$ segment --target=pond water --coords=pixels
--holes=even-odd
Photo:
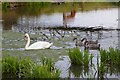
[[[74,38],[83,39],[81,38],[86,38],[89,40],[97,40],[100,44],[100,48],[107,49],[108,51],[109,47],[111,47],[120,49],[120,33],[118,23],[118,8],[117,6],[110,3],[100,3],[98,6],[98,3],[83,3],[85,4],[77,3],[69,3],[59,5],[55,4],[46,7],[34,8],[28,9],[28,7],[23,7],[6,11],[3,11],[3,15],[2,16],[4,21],[2,23],[2,49],[3,57],[7,55],[17,56],[21,58],[24,57],[30,57],[37,62],[41,56],[46,56],[52,58],[56,61],[55,66],[61,70],[62,70],[60,77],[64,78],[67,77],[73,78],[74,77],[88,78],[92,77],[98,77],[95,74],[96,71],[92,68],[88,70],[86,70],[76,66],[71,66],[70,61],[68,55],[68,49],[71,48],[75,48],[75,41],[73,41]],[[23,38],[25,32],[29,33],[31,38],[31,43],[41,40],[52,42],[53,42],[53,46],[49,49],[43,50],[35,50],[25,51],[24,47],[26,43]],[[95,64],[95,68],[96,68],[97,60],[97,56],[99,56],[99,50],[90,50],[90,53],[94,55],[93,62]],[[78,27],[87,28],[92,28],[90,27],[98,28],[102,26],[105,29],[101,30],[83,30],[77,29]],[[108,72],[107,77],[110,78],[118,78],[119,76],[120,75],[115,73],[111,75]],[[81,46],[78,48],[83,51],[85,47]],[[73,29],[71,29],[75,27],[77,28]],[[85,73],[83,72],[88,71]],[[32,10],[35,9],[37,10]]]

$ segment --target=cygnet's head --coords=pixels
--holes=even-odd
[[[87,38],[83,38],[81,41],[81,42],[86,41],[87,41]]]
[[[73,41],[77,40],[76,36],[74,39],[73,37]]]

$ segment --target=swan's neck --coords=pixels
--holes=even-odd
[[[27,42],[25,48],[26,49],[29,47],[30,43],[30,37],[28,36]]]

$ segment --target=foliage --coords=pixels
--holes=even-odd
[[[44,62],[40,63],[42,64],[37,64],[30,59],[28,58],[22,59],[20,60],[16,57],[12,57],[9,56],[5,57],[2,61],[2,66],[3,70],[2,75],[3,73],[3,78],[59,78],[60,72],[59,70],[55,68],[53,70],[54,65],[52,61],[48,59],[44,59]]]
[[[106,64],[107,64],[113,65],[120,66],[120,50],[112,48],[109,48],[109,51],[101,49],[100,51],[101,61],[102,62]]]
[[[33,67],[35,68],[33,71],[32,77],[37,78],[59,78],[60,72],[58,69],[54,68],[54,64],[52,60],[53,59],[45,58],[47,57],[42,57],[41,61],[41,65]]]
[[[68,52],[69,56],[70,59],[72,64],[82,65],[87,66],[89,65],[89,62],[92,62],[92,57],[93,59],[92,54],[90,56],[89,53],[87,50],[84,50],[84,52],[81,51],[77,48],[72,49],[74,50],[69,50],[69,54]]]
[[[13,74],[11,75],[16,75],[16,74],[18,71],[19,67],[19,63],[17,58],[13,57],[8,57],[2,60],[2,67],[3,71],[2,69],[3,73],[4,73]],[[17,76],[18,76],[18,75],[17,74]]]
[[[108,55],[109,55],[106,50],[101,49],[100,51],[101,61],[102,62],[107,63],[108,61]]]
[[[89,64],[89,58],[90,60],[89,56],[90,58],[88,51],[86,50],[84,50],[84,56],[83,61],[85,66],[88,66]]]
[[[102,78],[104,74],[108,71],[109,71],[112,76],[112,73],[119,73],[120,71],[119,67],[120,65],[120,50],[112,48],[109,48],[108,52],[107,50],[105,50],[101,49],[100,52],[100,59],[101,59],[99,68],[98,69],[101,75],[102,74],[103,74],[102,76]]]
[[[49,68],[47,69],[51,71],[54,70],[54,64],[52,60],[53,59],[45,58],[47,57],[42,57],[41,62],[41,63],[43,66],[47,66]]]
[[[32,77],[33,78],[59,78],[60,72],[57,70],[53,71],[49,71],[49,69],[47,65],[45,66],[35,66],[33,70]]]
[[[51,5],[51,3],[49,2],[21,2],[19,3],[18,1],[17,5],[15,2],[16,6],[20,7],[24,7],[25,8],[27,12],[38,12],[41,8],[46,7],[49,5]],[[7,11],[10,7],[10,6],[9,2],[3,2],[2,5],[2,9],[3,11]],[[20,9],[19,7],[18,9]],[[14,4],[13,3],[13,5],[14,5]]]
[[[7,2],[2,2],[2,10],[6,11],[9,5],[9,3]]]
[[[107,71],[107,68],[104,63],[100,63],[98,66],[98,78],[103,79],[104,79],[104,76]]]
[[[81,51],[77,48],[76,48],[72,50],[69,50],[69,54],[68,52],[69,56],[70,59],[72,64],[76,64],[81,65],[83,64],[83,55]]]
[[[98,73],[97,77],[101,79],[108,77],[106,75],[106,73],[110,73],[110,75],[117,73],[120,73],[120,67],[119,69],[120,63],[120,50],[112,48],[108,48],[110,49],[108,50],[101,49],[100,52],[100,63],[98,60],[97,67],[96,73],[97,71]],[[87,72],[88,73],[89,66],[88,66],[91,61],[91,65],[92,64],[92,60],[94,56],[87,51],[81,52],[78,48],[74,48],[74,49],[69,50],[69,57],[71,61],[71,64],[76,64],[74,66],[78,65],[82,66],[77,70],[76,70],[77,72],[80,68],[81,70],[81,72],[77,73],[74,72],[76,71],[71,70],[72,68],[70,67],[70,70],[77,76],[75,77],[79,77],[79,75],[84,75],[81,73],[85,72],[84,73],[85,76]],[[99,59],[98,57],[97,59]],[[70,65],[72,66],[74,65]],[[84,72],[83,70],[84,68]]]

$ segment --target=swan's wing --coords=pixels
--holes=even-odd
[[[48,48],[53,44],[48,42],[43,41],[39,41],[37,42],[36,42],[30,45],[29,48],[30,49],[43,49]]]

